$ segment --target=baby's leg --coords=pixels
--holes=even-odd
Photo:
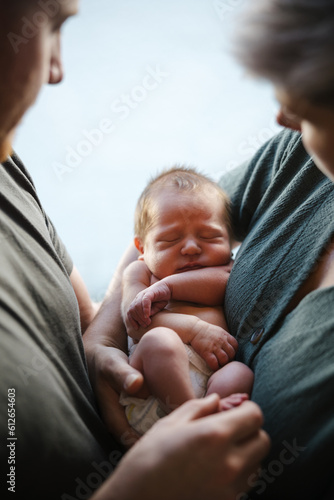
[[[139,392],[137,397],[147,398],[150,394],[159,399],[163,408],[167,411],[171,411],[188,400],[194,398],[194,393],[191,382],[189,372],[189,364],[187,354],[183,343],[180,338],[173,330],[162,327],[157,327],[146,333],[141,339],[129,363],[143,374],[147,390]]]
[[[251,395],[252,387],[253,387],[254,375],[250,368],[244,364],[236,361],[232,361],[214,373],[210,378],[208,382],[207,395],[214,393],[217,393],[222,399],[225,398],[221,405],[222,409],[228,409],[233,406],[238,406]]]

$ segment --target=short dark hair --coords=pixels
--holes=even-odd
[[[280,89],[306,99],[316,104],[325,104],[334,105],[334,65],[333,61],[334,47],[334,0],[249,0],[249,7],[244,12],[239,20],[232,50],[238,59],[252,74],[268,79]]]

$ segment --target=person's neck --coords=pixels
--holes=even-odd
[[[0,163],[4,162],[13,152],[11,141],[7,134],[5,137],[2,137],[0,133]]]

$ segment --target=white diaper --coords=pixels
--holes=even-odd
[[[201,398],[205,395],[207,387],[207,383],[209,378],[213,372],[208,366],[204,360],[197,353],[191,346],[185,344],[185,348],[187,352],[189,363],[189,368],[190,376],[196,399],[197,398]]]
[[[128,396],[123,392],[120,397],[120,402],[125,408],[125,412],[130,425],[141,435],[148,431],[155,422],[166,415],[158,400],[152,396],[146,399],[137,398]],[[212,372],[203,359],[195,352],[191,346],[184,344],[186,349],[189,361],[189,368],[191,381],[195,394],[196,399],[204,396],[206,392],[207,382]],[[130,350],[130,357],[131,357],[137,345],[133,345]]]

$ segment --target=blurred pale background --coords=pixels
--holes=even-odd
[[[247,0],[82,0],[80,14],[66,23],[63,40],[65,79],[61,85],[45,87],[37,102],[24,119],[18,131],[14,146],[34,178],[41,200],[84,278],[93,297],[98,300],[102,298],[108,283],[124,250],[133,236],[133,214],[136,201],[148,179],[163,168],[178,163],[194,166],[216,179],[224,172],[249,158],[263,142],[280,130],[275,123],[276,105],[271,88],[247,77],[230,55],[230,41],[236,16]]]

